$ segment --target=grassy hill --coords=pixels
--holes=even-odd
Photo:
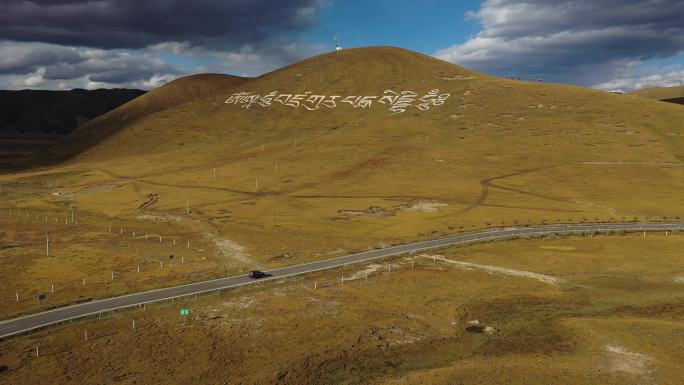
[[[667,99],[671,99],[684,98],[684,85],[680,86],[672,87],[655,87],[642,89],[634,91],[632,94],[642,97],[659,100],[663,101]]]
[[[88,121],[116,108],[133,99],[144,94],[144,91],[129,89],[102,89],[89,91],[80,89],[67,91],[50,91],[36,90],[0,91],[0,165],[17,165],[28,161],[37,154],[48,150],[53,146],[57,145],[79,126]]]
[[[139,97],[106,114],[101,114],[97,118],[82,125],[57,147],[46,153],[39,159],[34,158],[33,161],[40,164],[53,163],[70,157],[92,146],[112,134],[154,113],[213,93],[239,83],[244,78],[218,74],[200,74],[177,79]]]
[[[6,235],[7,244],[34,233],[33,248],[13,249],[12,256],[25,271],[7,279],[48,283],[46,264],[78,281],[84,273],[109,276],[109,269],[133,269],[140,259],[154,264],[165,253],[213,261],[216,275],[237,273],[256,266],[264,269],[477,228],[538,223],[651,220],[684,216],[684,126],[684,111],[680,106],[566,85],[542,84],[495,78],[407,50],[387,46],[338,51],[314,57],[253,79],[209,75],[173,82],[84,125],[75,135],[80,147],[68,148],[63,155],[80,152],[59,166],[0,176],[2,206],[64,221],[72,204],[80,218],[78,226],[62,228],[54,240],[56,258],[37,257],[45,232],[55,230],[38,220],[22,222],[22,233]],[[297,109],[273,100],[270,106],[225,103],[238,92],[266,95],[272,92],[306,96]],[[395,93],[414,91],[417,99],[401,113],[379,100]],[[418,108],[420,98],[434,89],[449,96],[439,105]],[[348,96],[377,96],[366,109],[341,102]],[[313,95],[338,96],[335,109],[305,101]],[[156,246],[140,234],[160,234],[175,241]],[[109,225],[122,230],[119,238],[105,231]],[[15,287],[9,284],[6,298],[13,298]],[[193,279],[187,274],[173,280]],[[163,279],[149,285],[164,285]],[[123,286],[109,293],[129,289]]]

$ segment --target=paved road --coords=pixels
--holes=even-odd
[[[420,242],[374,250],[326,260],[282,268],[270,271],[271,277],[255,281],[246,276],[237,276],[160,289],[68,306],[6,321],[0,323],[0,338],[4,338],[50,325],[105,312],[161,301],[219,290],[324,270],[355,263],[447,246],[539,234],[626,231],[676,231],[684,229],[684,224],[650,224],[628,223],[630,224],[549,226],[499,229],[468,234],[456,235],[440,239]]]

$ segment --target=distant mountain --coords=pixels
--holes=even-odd
[[[0,166],[16,166],[22,164],[62,143],[79,126],[128,102],[144,94],[145,91],[133,89],[105,89],[91,90],[75,89],[68,91],[28,90],[12,91],[0,91]]]
[[[139,96],[143,95],[146,91],[131,89],[100,89],[91,91],[80,89],[75,89],[68,91],[48,91],[38,90],[0,91],[0,131],[3,135],[26,134],[68,134],[81,124],[116,108]]]
[[[646,88],[634,91],[632,94],[637,96],[664,101],[681,104],[681,102],[674,101],[672,100],[680,99],[684,98],[684,85],[680,86],[670,87],[658,87]]]
[[[673,98],[663,99],[662,101],[671,103],[684,105],[684,97],[679,97],[677,98]]]

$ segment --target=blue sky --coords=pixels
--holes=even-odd
[[[387,45],[398,46],[428,54],[432,54],[443,48],[465,41],[467,37],[476,33],[480,30],[478,23],[467,19],[465,14],[469,11],[478,11],[482,1],[469,0],[465,1],[431,0],[415,1],[393,1],[389,0],[371,1],[350,0],[346,1],[337,0],[322,9],[319,16],[320,22],[306,34],[312,41],[331,46],[333,33],[339,33],[344,47],[359,47],[373,45]]]
[[[414,50],[460,65],[497,76],[543,77],[546,81],[568,83],[614,91],[629,91],[636,88],[684,84],[684,0],[474,0],[458,1],[434,0],[192,0],[101,0],[94,2],[87,0],[14,0],[0,3],[0,89],[51,89],[121,87],[150,89],[181,76],[204,72],[227,73],[244,76],[256,76],[313,55],[334,49],[332,34],[339,33],[344,48],[378,45],[392,45]]]

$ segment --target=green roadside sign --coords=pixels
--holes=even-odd
[[[180,311],[180,315],[187,316],[189,315],[189,309],[181,309]]]

